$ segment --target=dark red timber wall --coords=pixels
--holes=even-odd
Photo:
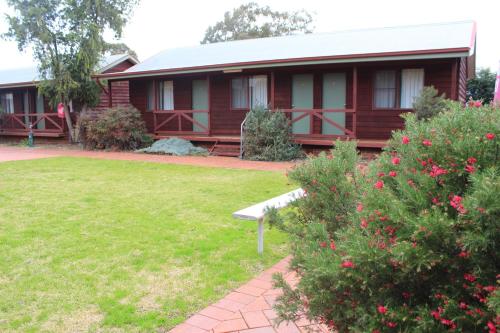
[[[357,95],[357,129],[356,134],[359,139],[386,139],[390,137],[392,130],[403,128],[402,113],[411,112],[411,109],[373,109],[373,79],[375,70],[388,69],[393,69],[397,71],[407,68],[424,68],[425,73],[424,84],[428,86],[432,85],[447,97],[461,100],[465,99],[465,87],[467,68],[467,59],[449,59],[412,61],[378,62],[369,63],[296,67],[271,68],[232,74],[226,74],[219,72],[210,74],[210,123],[212,135],[240,135],[240,125],[244,118],[247,110],[231,110],[230,86],[231,78],[242,75],[267,74],[270,81],[273,72],[275,80],[275,92],[274,101],[276,109],[291,109],[292,74],[314,73],[314,107],[319,109],[322,105],[322,73],[337,72],[342,71],[346,72],[347,84],[346,108],[353,108],[353,66],[357,67],[358,78]],[[152,79],[131,79],[129,86],[129,96],[126,91],[126,81],[117,81],[112,83],[113,97],[113,105],[122,103],[126,105],[128,97],[131,104],[141,111],[145,120],[149,131],[153,132],[153,113],[147,110],[147,85]],[[158,77],[157,80],[173,80],[175,109],[180,110],[189,110],[191,106],[191,92],[193,79],[205,78],[205,76],[185,76]],[[316,118],[313,122],[314,134],[321,134],[321,120]],[[352,128],[353,116],[348,114],[346,121],[347,128]],[[189,122],[183,122],[183,129],[191,130],[192,126]],[[168,126],[167,130],[177,130],[177,125]],[[268,101],[272,100],[270,95],[271,85],[269,80],[268,88],[269,92]]]

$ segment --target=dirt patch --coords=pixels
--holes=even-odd
[[[92,307],[67,314],[57,314],[51,317],[48,321],[43,324],[41,331],[44,332],[73,332],[71,333],[87,332],[95,330],[105,316],[94,306]]]

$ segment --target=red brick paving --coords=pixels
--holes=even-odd
[[[45,147],[39,147],[31,148],[0,145],[0,162],[18,160],[24,160],[40,158],[63,156],[96,158],[100,159],[115,160],[141,161],[172,164],[215,167],[243,169],[269,171],[284,171],[293,167],[294,163],[288,162],[269,162],[241,160],[237,158],[217,156],[178,156],[156,155],[127,152],[88,151],[75,148]]]
[[[277,315],[272,306],[281,290],[272,288],[272,274],[279,272],[283,274],[288,282],[296,283],[298,279],[295,273],[288,270],[289,258],[285,258],[275,265],[244,285],[233,291],[217,302],[207,307],[172,329],[169,333],[228,333],[232,332],[249,333],[328,333],[328,329],[324,326],[310,321],[305,318],[301,318],[295,322],[282,322],[279,326],[275,322]]]

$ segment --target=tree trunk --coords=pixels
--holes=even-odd
[[[74,141],[74,132],[73,134],[74,129],[73,126],[70,112],[67,103],[64,103],[64,111],[66,122],[68,129],[68,137],[69,143],[73,143]]]

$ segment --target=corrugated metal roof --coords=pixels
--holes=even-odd
[[[128,69],[121,74],[189,68],[200,68],[217,65],[275,62],[280,60],[295,59],[313,59],[325,57],[337,57],[353,55],[367,55],[418,51],[469,48],[475,32],[474,21],[463,21],[457,22],[408,26],[344,31],[328,33],[298,35],[225,42],[165,50]]]
[[[15,84],[25,84],[24,86],[34,85],[39,79],[37,67],[28,67],[24,68],[20,68],[4,70],[0,70],[0,86],[4,85]],[[134,63],[138,62],[137,60],[127,54],[119,54],[105,57],[100,63],[99,68],[100,66],[99,73],[114,66],[128,59]]]

